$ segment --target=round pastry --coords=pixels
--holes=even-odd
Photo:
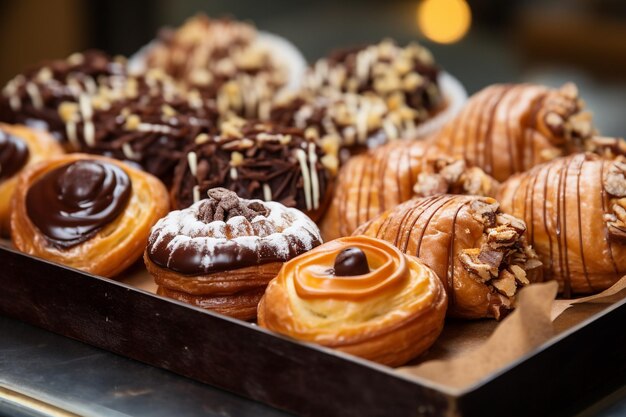
[[[515,306],[515,295],[520,287],[541,279],[542,274],[541,264],[532,248],[526,243],[524,222],[500,211],[497,201],[491,198],[473,196],[439,195],[426,198],[411,200],[384,213],[358,228],[355,233],[379,238],[392,243],[405,253],[417,256],[437,274],[446,288],[449,300],[448,316],[464,318],[475,318],[492,317],[499,319]]]
[[[102,276],[113,277],[134,263],[142,254],[151,228],[169,209],[167,191],[159,180],[148,174],[130,167],[123,163],[109,158],[82,154],[70,154],[45,161],[28,169],[19,177],[13,202],[11,218],[12,241],[16,248],[22,252]]]
[[[320,244],[321,240],[317,226],[303,213],[275,202],[241,199],[234,192],[221,188],[215,188],[208,191],[208,199],[204,199],[183,210],[171,212],[157,223],[151,232],[144,258],[146,265],[159,287],[157,293],[244,320],[253,320],[256,316],[256,308],[268,282],[275,277],[284,262]]]
[[[216,187],[223,187],[233,191],[242,198],[257,199],[280,202],[286,206],[297,208],[316,220],[321,216],[330,200],[334,175],[337,168],[336,148],[321,146],[315,140],[305,138],[301,130],[263,123],[245,122],[240,119],[233,119],[222,124],[221,135],[213,138],[201,137],[185,150],[186,156],[182,158],[177,167],[171,191],[172,204],[174,208],[184,208],[198,201],[207,190]]]
[[[196,93],[182,89],[169,77],[159,70],[152,70],[139,76],[130,77],[109,88],[102,88],[98,94],[90,97],[82,96],[78,103],[64,102],[59,109],[64,121],[67,137],[74,147],[88,153],[100,154],[140,165],[143,169],[159,178],[168,186],[171,182],[175,166],[184,154],[183,149],[197,137],[215,133],[217,129],[217,112]]]
[[[96,50],[90,50],[83,53],[76,53],[63,60],[45,61],[36,67],[16,76],[7,83],[3,89],[0,98],[0,121],[12,123],[20,123],[50,131],[58,140],[65,141],[65,125],[58,111],[60,104],[64,102],[78,102],[80,96],[97,94],[100,88],[113,84],[126,77],[126,66],[123,59],[113,59],[104,53]]]
[[[576,86],[570,83],[557,90],[539,85],[525,84],[492,85],[472,96],[459,115],[445,126],[433,139],[436,146],[449,155],[464,158],[470,165],[479,167],[499,181],[503,181],[515,173],[525,171],[536,165],[560,156],[582,151],[594,132],[589,112],[584,111],[584,105],[578,94]]]
[[[308,342],[313,342],[390,366],[399,366],[422,353],[432,345],[442,330],[447,306],[447,297],[442,284],[433,271],[415,257],[405,255],[387,242],[364,236],[353,236],[328,242],[286,263],[275,279],[270,282],[258,309],[258,322],[260,326]]]
[[[9,236],[10,223],[11,199],[15,190],[18,174],[25,169],[47,158],[54,157],[62,154],[63,150],[53,138],[45,132],[18,125],[9,125],[0,123],[0,236]]]
[[[321,224],[322,234],[326,240],[349,235],[360,225],[389,209],[412,198],[445,193],[469,194],[491,196],[495,194],[498,183],[478,168],[468,168],[463,160],[448,158],[426,141],[396,141],[352,158],[344,165],[337,178],[336,190],[326,215]]]
[[[580,154],[565,158],[559,158],[512,177],[503,184],[498,196],[504,210],[526,221],[529,229],[528,238],[544,264],[546,278],[557,280],[564,296],[569,297],[574,294],[586,294],[599,292],[610,287],[626,273],[626,159],[607,160],[592,154]]]
[[[135,59],[140,67],[159,68],[197,91],[205,98],[214,102],[222,117],[232,113],[247,118],[257,118],[262,109],[267,107],[276,93],[284,87],[295,87],[300,83],[306,64],[298,50],[287,41],[277,36],[258,32],[254,26],[248,23],[227,19],[211,19],[201,13],[189,19],[178,29],[161,31],[160,37],[146,48],[144,55]]]

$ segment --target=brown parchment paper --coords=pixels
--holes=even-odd
[[[555,300],[557,289],[556,281],[532,285],[521,290],[517,309],[500,323],[490,320],[470,322],[466,321],[450,321],[446,323],[443,333],[427,354],[419,359],[419,363],[399,368],[398,372],[422,377],[441,384],[456,388],[464,388],[505,367],[543,344],[553,337],[590,317],[616,302],[626,298],[626,276],[610,288],[596,295],[570,300]]]

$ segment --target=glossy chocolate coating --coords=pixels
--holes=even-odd
[[[73,247],[88,240],[104,227],[114,220],[124,211],[130,198],[132,189],[130,178],[120,167],[109,163],[92,160],[81,160],[59,167],[45,174],[29,188],[26,198],[26,207],[29,218],[51,244],[62,249]]]
[[[370,271],[366,255],[362,250],[356,247],[348,247],[340,252],[335,259],[334,270],[336,276],[354,276],[363,275],[369,273]]]
[[[0,181],[10,177],[17,173],[26,163],[29,157],[29,149],[25,142],[20,138],[0,129]]]

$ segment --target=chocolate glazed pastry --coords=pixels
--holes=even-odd
[[[113,159],[81,154],[72,154],[48,160],[29,168],[19,177],[13,204],[11,219],[12,239],[16,248],[23,252],[99,275],[113,277],[132,264],[143,252],[150,228],[169,208],[166,189],[156,178]]]
[[[252,122],[244,122],[240,119],[232,119],[222,125],[222,135],[212,138],[205,136],[197,139],[194,144],[186,149],[186,157],[182,158],[177,167],[171,191],[172,206],[176,208],[185,208],[197,201],[212,187],[223,187],[233,191],[243,198],[252,198],[279,202],[285,206],[298,208],[315,220],[322,215],[330,199],[332,184],[337,163],[335,152],[327,153],[313,140],[306,139],[301,130],[268,124]]]
[[[442,151],[452,156],[464,158],[470,165],[479,167],[499,181],[504,181],[515,173],[525,171],[536,165],[555,158],[584,150],[594,131],[591,120],[591,114],[583,109],[584,105],[574,84],[567,84],[557,90],[539,85],[525,84],[492,85],[472,96],[461,113],[433,137],[434,144]]]
[[[377,149],[350,159],[338,175],[336,190],[326,215],[321,224],[322,234],[326,240],[349,235],[360,225],[387,210],[414,197],[420,197],[444,193],[467,194],[491,196],[495,195],[498,183],[478,168],[468,168],[464,161],[447,157],[426,141],[396,141]]]
[[[286,263],[276,278],[271,281],[258,308],[259,325],[294,338],[319,344],[390,366],[399,366],[422,353],[433,344],[443,327],[447,303],[445,289],[435,273],[417,258],[403,254],[392,245],[384,241],[364,236],[353,236],[328,242]]]
[[[320,244],[319,230],[309,218],[299,211],[274,202],[240,199],[234,192],[221,188],[208,190],[208,199],[204,199],[183,210],[172,212],[158,222],[152,230],[144,257],[147,268],[159,286],[157,293],[244,320],[253,320],[256,316],[256,308],[268,282],[275,277],[284,262]]]
[[[562,294],[566,297],[576,294],[596,293],[608,288],[626,273],[626,164],[624,159],[606,160],[592,154],[579,154],[566,158],[560,158],[513,177],[503,184],[499,194],[503,209],[512,214],[525,220],[529,227],[528,237],[544,264],[546,279],[558,280]]]
[[[354,233],[380,238],[393,244],[405,253],[419,257],[425,264],[432,268],[442,281],[448,294],[448,316],[472,319],[487,317],[500,319],[515,306],[515,297],[520,287],[541,280],[542,274],[541,263],[534,251],[525,241],[526,226],[523,221],[500,211],[497,201],[491,198],[472,196],[439,195],[426,198],[411,200],[384,213],[358,228]]]
[[[0,123],[0,236],[9,236],[10,224],[11,201],[17,182],[17,177],[24,169],[45,159],[61,155],[63,151],[54,138],[45,132],[17,125],[8,125]]]
[[[14,77],[5,86],[0,97],[0,121],[30,125],[50,131],[58,140],[66,141],[65,126],[61,117],[58,112],[59,105],[63,102],[77,102],[82,95],[95,95],[101,87],[109,85],[126,77],[126,64],[120,60],[115,61],[101,51],[90,50],[83,53],[76,53],[64,60],[47,61]]]
[[[206,104],[197,92],[191,92],[180,89],[171,79],[159,71],[153,70],[141,76],[129,78],[112,90],[105,90],[100,94],[89,98],[83,97],[78,104],[65,102],[61,108],[69,140],[85,152],[102,155],[132,162],[160,179],[167,185],[171,183],[175,165],[184,156],[183,149],[195,139],[215,132],[217,124],[217,115],[212,107]]]

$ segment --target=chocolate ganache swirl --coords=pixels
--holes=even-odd
[[[29,156],[29,150],[27,144],[20,138],[0,129],[0,181],[1,181],[12,176],[16,173],[27,163]]]
[[[65,165],[48,172],[31,186],[26,197],[26,207],[29,218],[51,244],[61,249],[67,249],[89,240],[100,230],[118,217],[124,210],[131,196],[132,186],[130,179],[123,169],[113,164],[92,160],[82,160]]]

